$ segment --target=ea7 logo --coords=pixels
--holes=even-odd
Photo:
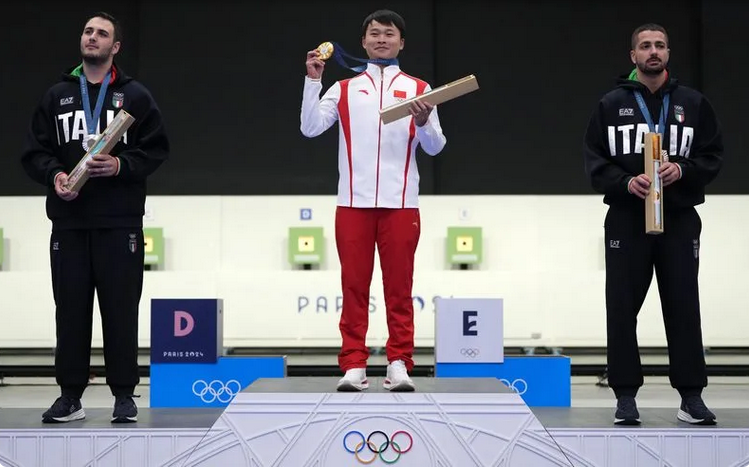
[[[634,114],[634,109],[632,108],[620,108],[619,111],[619,116],[633,116]]]
[[[60,99],[60,106],[70,105],[74,103],[74,99],[72,96],[70,97]]]
[[[620,247],[620,240],[610,240],[609,243],[609,247],[612,248],[619,249]]]

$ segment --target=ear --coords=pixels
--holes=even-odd
[[[403,38],[401,38],[400,42],[400,46],[399,50],[403,50],[404,49],[405,39]]]
[[[363,49],[366,49],[365,44],[365,38],[367,37],[363,36],[362,35],[361,44]]]
[[[635,64],[636,64],[635,52],[636,51],[632,50],[630,52],[630,58],[632,63]]]
[[[114,55],[118,53],[120,49],[121,45],[122,44],[118,41],[113,44],[112,53],[112,55]]]

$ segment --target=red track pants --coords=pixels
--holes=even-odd
[[[420,235],[420,215],[418,209],[353,208],[338,206],[336,213],[335,227],[337,248],[342,270],[342,287],[343,303],[339,327],[342,335],[342,347],[339,356],[339,365],[344,372],[349,369],[366,367],[369,351],[366,345],[366,336],[368,327],[370,287],[373,275],[375,243],[380,257],[389,337],[385,347],[388,361],[403,360],[409,372],[413,366],[414,332],[414,318],[412,290],[415,253]]]

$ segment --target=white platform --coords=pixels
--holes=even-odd
[[[383,390],[382,379],[373,380],[367,393],[333,393],[335,379],[288,378],[259,380],[235,399],[211,429],[212,437],[203,441],[184,464],[192,466],[347,466],[359,464],[357,456],[344,448],[344,437],[354,430],[366,436],[377,430],[385,434],[372,437],[373,447],[379,449],[384,441],[384,435],[393,436],[400,431],[410,434],[411,440],[402,433],[395,439],[404,451],[396,463],[407,466],[567,466],[569,462],[522,399],[495,379],[417,379],[417,393],[393,393]],[[387,465],[369,449],[363,449],[359,459],[367,461],[374,457],[373,465]],[[381,456],[388,461],[399,457],[393,448],[387,448]],[[347,444],[350,450],[356,448],[357,436],[350,435]]]

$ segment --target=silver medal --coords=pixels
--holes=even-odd
[[[96,135],[91,135],[84,137],[82,140],[82,148],[83,146],[84,151],[88,152],[89,150],[93,148],[98,136]]]

